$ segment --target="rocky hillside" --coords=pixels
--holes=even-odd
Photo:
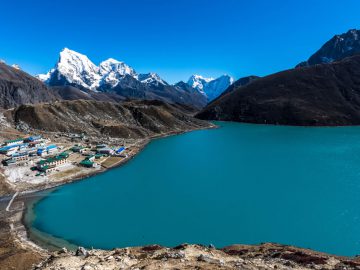
[[[55,86],[49,88],[58,96],[63,100],[81,100],[79,99],[88,100],[106,101],[109,102],[119,102],[125,100],[124,98],[115,94],[98,92],[86,92],[72,86]]]
[[[220,249],[211,246],[189,245],[185,244],[174,248],[167,248],[156,245],[134,248],[129,248],[117,249],[110,251],[92,250],[90,251],[80,248],[75,252],[70,252],[65,249],[50,255],[47,260],[37,265],[35,269],[42,270],[49,270],[72,269],[76,270],[145,269],[149,270],[158,269],[238,269],[248,270],[269,269],[329,269],[360,269],[360,262],[356,259],[332,256],[326,254],[293,247],[274,244],[263,244],[258,246],[240,245],[235,245]]]
[[[306,61],[301,63],[296,67],[309,66],[317,64],[329,63],[360,53],[360,31],[355,29],[351,29],[346,33],[340,35],[336,35],[331,39],[327,42],[316,52]]]
[[[240,87],[213,102],[196,116],[202,119],[274,124],[297,125],[360,125],[360,56],[356,55],[337,62],[289,70],[258,79],[247,86]]]
[[[17,106],[21,104],[27,104],[29,103],[34,104],[36,103],[53,101],[59,98],[51,91],[41,82],[35,78],[24,72],[16,68],[7,65],[3,63],[0,63],[0,108],[9,108]]]
[[[103,102],[90,100],[75,100],[73,101],[63,101],[50,104],[49,103],[34,105],[22,105],[15,109],[10,110],[5,113],[6,117],[19,128],[25,130],[38,130],[50,132],[83,133],[93,136],[105,136],[120,138],[129,138],[134,139],[154,136],[167,133],[185,131],[198,128],[210,127],[210,123],[193,118],[190,109],[181,105],[170,105],[160,101],[133,101],[118,103]]]

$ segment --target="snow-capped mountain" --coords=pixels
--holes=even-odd
[[[177,103],[184,104],[200,108],[206,105],[207,101],[206,97],[194,89],[194,91],[189,91],[169,84],[156,73],[138,74],[134,69],[123,62],[111,58],[102,62],[97,67],[87,56],[66,48],[61,51],[59,59],[54,68],[50,70],[47,74],[41,74],[36,77],[53,88],[62,98],[66,99],[69,95],[65,94],[71,89],[72,96],[80,96],[75,93],[79,90],[85,91],[80,94],[81,97],[85,92],[96,95],[109,96],[112,100],[135,99],[161,100],[170,103]]]
[[[143,74],[138,75],[134,69],[123,62],[111,58],[100,63],[100,66],[95,65],[88,57],[72,50],[65,48],[60,52],[60,56],[58,61],[54,68],[50,70],[47,74],[41,74],[36,77],[51,86],[69,85],[84,89],[96,91],[100,89],[116,87],[125,77],[129,76],[139,81],[144,84],[154,84],[155,81],[157,85],[161,84],[166,85],[168,84],[155,73]]]
[[[196,89],[200,92],[204,94],[205,94],[204,89],[206,85],[210,82],[214,80],[214,78],[205,78],[199,75],[193,75],[189,78],[188,83],[191,87],[192,87]]]
[[[118,85],[119,81],[123,79],[124,76],[128,75],[136,79],[138,75],[137,74],[134,69],[124,63],[114,59],[110,58],[110,59],[104,61],[100,63],[99,68],[99,73],[101,77],[101,81],[99,82],[98,87],[104,84],[114,87]]]
[[[214,79],[215,78],[205,78],[199,75],[192,75],[189,79],[187,83],[192,87],[196,89],[205,96],[209,102],[218,97],[223,92],[234,82],[233,78],[227,75],[223,75],[218,78]]]
[[[138,80],[143,83],[145,84],[157,86],[162,85],[168,85],[168,83],[161,79],[159,75],[155,73],[148,73],[146,74],[139,74],[138,76]]]
[[[356,54],[360,53],[360,30],[352,29],[347,32],[340,35],[336,35],[328,41],[315,53],[306,61],[299,64],[297,67],[317,65],[316,64],[330,63],[334,61],[340,60],[346,57]]]
[[[86,56],[66,48],[60,52],[60,56],[56,66],[45,75],[38,75],[38,78],[46,83],[51,84],[57,81],[62,82],[66,82],[70,85],[76,85],[82,88],[93,90],[98,86],[101,79],[99,72],[99,68],[86,57]]]

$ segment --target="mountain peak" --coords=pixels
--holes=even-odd
[[[159,95],[161,89],[162,98],[166,99],[171,91],[175,91],[178,96],[172,98],[177,102],[181,102],[185,99],[193,98],[192,95],[196,96],[196,99],[201,100],[200,102],[196,101],[195,104],[201,104],[212,100],[218,96],[232,84],[233,80],[231,77],[225,74],[216,79],[214,78],[207,78],[197,74],[190,76],[186,86],[179,84],[172,86],[162,79],[158,74],[154,72],[139,74],[131,67],[124,62],[111,58],[103,61],[97,66],[85,55],[65,47],[60,53],[60,57],[54,68],[47,73],[37,75],[38,79],[51,86],[72,86],[85,91],[115,92],[125,96],[131,96],[144,97],[146,91],[156,91],[155,95]]]
[[[35,76],[40,80],[52,86],[71,85],[82,89],[93,90],[97,90],[105,88],[114,88],[128,75],[144,84],[149,84],[158,86],[159,84],[168,85],[165,81],[161,79],[159,75],[155,73],[141,74],[141,79],[134,69],[125,63],[112,58],[103,61],[97,66],[85,55],[65,47],[60,53],[59,59],[54,68],[45,74],[40,74]]]
[[[198,90],[202,93],[204,94],[203,89],[204,91],[204,85],[214,80],[214,78],[206,78],[200,75],[195,75],[197,74],[193,75],[189,78],[188,83],[190,86]]]
[[[95,89],[98,85],[98,81],[100,76],[98,75],[99,69],[87,56],[74,51],[67,48],[65,48],[60,52],[60,56],[55,68],[58,73],[58,77],[61,76],[67,80],[71,84],[78,85],[84,88],[91,89]],[[42,77],[38,76],[40,78]]]
[[[65,47],[60,53],[59,62],[69,60],[69,59],[81,61],[80,60],[86,61],[90,61],[87,57],[87,56],[70,49],[69,49]]]
[[[99,67],[100,69],[100,74],[103,76],[119,77],[127,75],[129,75],[135,78],[137,78],[137,74],[134,69],[123,62],[117,60],[113,58],[110,58],[100,63]]]
[[[347,57],[360,53],[360,30],[354,29],[350,29],[345,33],[338,35],[336,35],[328,41],[316,52],[306,61],[301,63],[297,65],[297,67],[308,66],[319,64],[329,63],[340,60]]]
[[[103,63],[111,63],[115,64],[122,63],[122,62],[117,60],[113,58],[108,58],[108,59],[102,62]]]
[[[168,85],[168,83],[163,80],[157,73],[150,72],[150,73],[143,74],[139,74],[138,79],[143,83],[154,85],[160,85],[158,84],[164,85]]]
[[[207,97],[208,101],[211,101],[217,97],[230,86],[233,82],[233,78],[228,75],[225,74],[215,79],[213,78],[206,78],[200,75],[192,75],[189,79],[187,83],[192,87],[196,89],[202,94]]]

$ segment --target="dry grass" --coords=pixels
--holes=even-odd
[[[105,160],[105,161],[101,163],[102,166],[106,168],[109,168],[118,164],[124,159],[120,157],[110,157]]]
[[[21,246],[16,242],[12,236],[9,231],[9,223],[0,220],[0,269],[10,269],[8,270],[15,269],[24,270],[33,268],[31,266],[40,262],[44,257],[38,253],[27,249]]]
[[[13,191],[7,183],[4,176],[3,175],[1,170],[0,172],[0,196],[2,196],[8,194],[13,193]]]
[[[77,167],[75,168],[74,168],[67,170],[55,173],[52,176],[51,174],[51,178],[55,180],[59,180],[63,178],[69,177],[80,172],[81,170],[82,169]]]

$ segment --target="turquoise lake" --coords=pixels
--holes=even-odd
[[[196,131],[153,141],[132,160],[123,166],[85,180],[60,187],[34,205],[35,215],[31,227],[81,246],[109,249],[119,247],[144,245],[156,243],[167,246],[174,246],[183,243],[213,244],[218,247],[237,243],[254,244],[265,242],[274,242],[293,245],[341,255],[351,255],[360,254],[360,127],[316,128],[275,126],[229,123],[217,123],[222,127],[218,129]]]

